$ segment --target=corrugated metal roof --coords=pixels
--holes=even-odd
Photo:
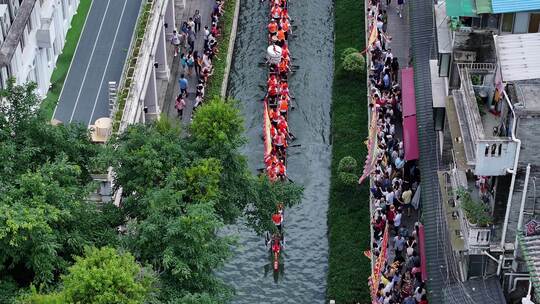
[[[476,8],[474,4],[474,0],[446,0],[446,11],[448,16],[476,16]]]
[[[498,36],[494,36],[498,62],[501,68],[503,81],[512,81],[534,79],[540,78],[540,62],[538,59],[538,54],[540,54],[540,33],[533,33],[529,34],[518,34]]]
[[[530,273],[531,281],[535,288],[536,296],[540,298],[540,235],[532,236],[523,236],[523,232],[519,232],[518,237],[519,242],[524,256],[526,261],[527,266]]]
[[[492,13],[492,0],[476,0],[476,10],[477,14],[490,13]]]
[[[414,59],[415,90],[417,109],[416,114],[418,126],[418,136],[420,155],[419,166],[421,171],[422,189],[426,189],[421,193],[422,215],[422,221],[425,227],[425,238],[428,279],[427,285],[429,301],[436,304],[457,303],[465,304],[470,302],[463,301],[459,302],[444,302],[445,288],[457,282],[449,268],[454,261],[449,241],[439,189],[439,185],[437,172],[438,168],[437,148],[437,135],[434,129],[432,102],[432,92],[429,60],[437,53],[434,44],[433,7],[433,0],[417,0],[409,2],[409,12],[411,47],[411,54]],[[502,294],[500,285],[496,281],[484,288],[491,297],[486,297],[475,303],[481,304],[486,303],[505,303],[497,300]],[[457,288],[452,290],[453,295],[462,299],[467,298],[465,292],[467,288]],[[489,302],[493,295],[498,295],[495,301]],[[465,287],[469,286],[466,282]]]
[[[443,289],[443,303],[455,303],[494,304],[505,304],[506,302],[502,291],[500,281],[495,277],[487,279],[472,279],[462,283],[458,282],[451,285]]]
[[[493,13],[506,13],[513,12],[532,11],[540,9],[540,0],[492,0],[492,7]]]

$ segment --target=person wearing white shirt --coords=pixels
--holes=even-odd
[[[397,234],[401,225],[402,213],[400,209],[398,209],[394,219],[394,228],[395,234]]]

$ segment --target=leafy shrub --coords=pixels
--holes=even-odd
[[[362,54],[361,54],[357,52],[355,53],[351,53],[346,56],[342,62],[342,67],[345,71],[357,74],[361,73],[365,71],[365,60]]]
[[[465,215],[470,223],[477,225],[481,227],[486,227],[493,223],[493,219],[489,212],[488,206],[481,202],[474,201],[471,197],[469,192],[463,189],[458,190],[458,195],[460,202],[460,206],[465,213]]]
[[[353,157],[349,156],[346,156],[341,159],[338,166],[338,171],[341,172],[353,173],[355,170],[357,166],[357,162],[356,161]]]
[[[342,184],[349,186],[353,186],[357,185],[359,177],[356,174],[347,172],[338,172],[339,180],[340,180]]]
[[[358,180],[358,176],[355,172],[357,167],[357,163],[355,159],[350,156],[346,156],[339,161],[338,168],[338,176],[340,181],[345,185],[354,186]]]
[[[342,53],[341,54],[341,62],[344,62],[346,57],[351,54],[360,52],[355,48],[351,47],[344,49]]]

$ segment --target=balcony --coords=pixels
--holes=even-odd
[[[456,120],[449,118],[450,130],[454,129],[453,142],[458,142],[462,146],[454,150],[462,150],[463,162],[479,176],[498,176],[505,175],[507,169],[512,167],[517,147],[516,143],[508,136],[508,128],[507,109],[497,109],[490,105],[495,93],[494,81],[495,77],[496,65],[489,63],[458,63],[457,65],[460,81],[459,89],[452,90],[452,105]]]
[[[55,30],[53,21],[52,17],[50,18],[42,18],[41,21],[41,27],[37,30],[36,35],[37,43],[38,47],[45,48],[49,48],[53,47],[53,43],[55,39]]]
[[[489,189],[489,179],[486,179],[479,183],[479,179],[472,174],[466,174],[454,167],[452,170],[439,172],[439,181],[445,210],[447,227],[449,232],[452,246],[455,251],[465,251],[469,254],[479,254],[490,247],[492,224],[493,220],[491,215],[493,208],[493,199]]]

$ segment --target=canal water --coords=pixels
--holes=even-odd
[[[230,228],[231,232],[239,235],[239,243],[230,262],[218,274],[237,291],[232,303],[244,304],[267,303],[324,303],[328,260],[327,215],[331,155],[330,136],[331,85],[333,76],[333,0],[290,1],[289,12],[293,21],[293,35],[289,46],[293,60],[298,69],[290,78],[290,92],[296,99],[292,104],[297,108],[289,114],[289,127],[298,139],[292,144],[301,146],[288,148],[288,174],[293,181],[306,187],[302,203],[287,210],[284,224],[286,240],[283,273],[275,277],[270,265],[268,254],[264,246],[264,240],[240,224]],[[254,172],[263,166],[262,119],[263,105],[260,101],[263,96],[266,79],[266,68],[259,65],[263,60],[267,46],[266,27],[268,20],[268,2],[261,3],[257,0],[241,0],[241,12],[228,94],[239,100],[245,120],[247,142],[242,152],[247,156],[250,167]]]

